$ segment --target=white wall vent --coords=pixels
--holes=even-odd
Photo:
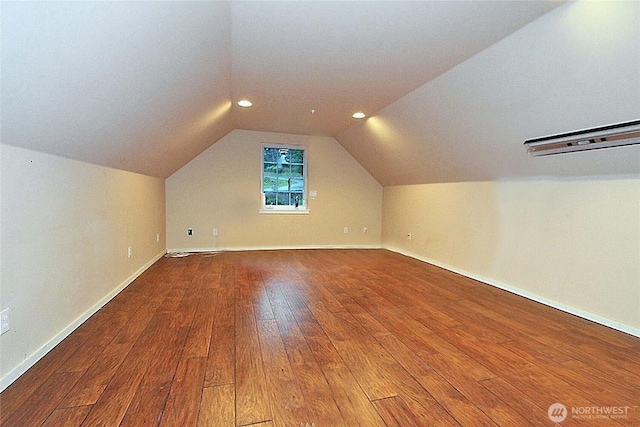
[[[524,140],[524,145],[528,147],[528,152],[533,156],[540,156],[613,147],[640,144],[640,120],[625,122],[576,131]]]

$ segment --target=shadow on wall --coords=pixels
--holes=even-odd
[[[481,273],[494,264],[497,245],[496,239],[499,233],[497,221],[498,211],[494,184],[490,182],[474,183],[446,183],[385,187],[383,199],[383,229],[382,242],[385,247],[426,260],[430,260],[439,265],[455,267],[473,273]]]

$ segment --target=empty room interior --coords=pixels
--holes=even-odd
[[[640,1],[461,1],[395,1],[1,2],[0,289],[0,426],[391,426],[640,425]]]

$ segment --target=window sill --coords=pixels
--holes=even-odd
[[[306,208],[290,209],[267,209],[263,208],[259,210],[260,215],[261,214],[273,214],[296,215],[304,215],[309,214],[310,210]]]

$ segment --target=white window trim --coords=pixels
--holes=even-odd
[[[276,209],[265,207],[259,210],[259,214],[274,214],[297,215],[302,215],[309,214],[310,210],[306,208],[302,207],[285,209],[284,208]]]
[[[307,172],[308,156],[308,148],[303,145],[294,145],[274,143],[262,143],[261,145],[260,178],[260,185],[261,207],[258,212],[261,214],[269,214],[302,215],[309,214],[310,210],[308,208],[308,176]],[[264,180],[264,147],[269,147],[295,149],[303,149],[304,151],[303,175],[304,179],[303,200],[304,204],[297,207],[289,205],[265,205],[266,198],[265,195],[262,191],[262,187]]]

